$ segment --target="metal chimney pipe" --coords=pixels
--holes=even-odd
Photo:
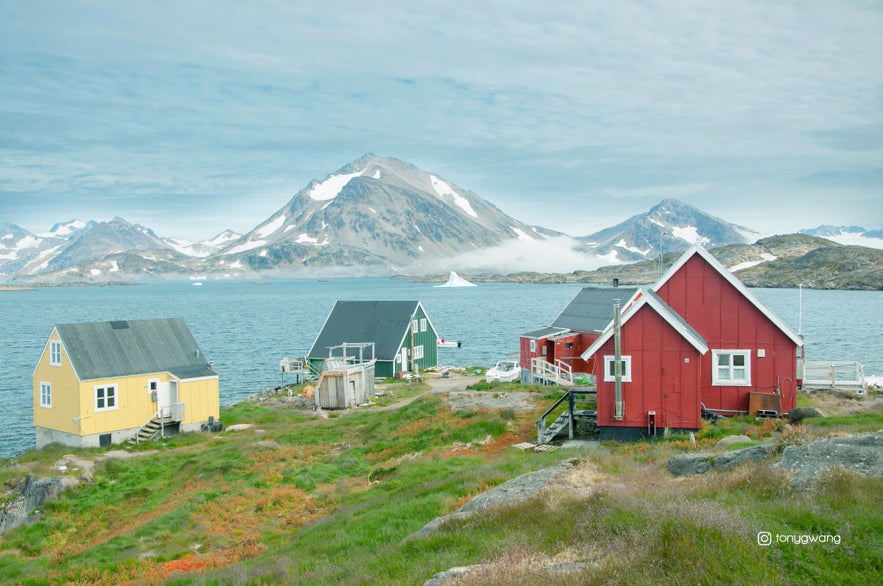
[[[614,420],[619,421],[623,420],[624,416],[624,405],[622,393],[622,365],[621,342],[621,323],[620,300],[615,298],[614,303],[614,374],[615,386],[614,409]]]

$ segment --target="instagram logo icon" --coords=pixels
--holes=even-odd
[[[758,545],[763,547],[771,545],[772,541],[772,534],[767,531],[760,531],[757,535],[757,541]]]

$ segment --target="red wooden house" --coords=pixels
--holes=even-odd
[[[650,291],[639,293],[621,308],[621,394],[624,407],[621,419],[614,416],[615,395],[613,320],[581,356],[588,361],[594,360],[592,371],[597,380],[597,417],[602,439],[626,439],[651,434],[657,426],[681,430],[699,429],[701,407],[723,414],[747,413],[752,396],[775,403],[775,411],[784,412],[796,406],[797,374],[797,349],[803,345],[800,337],[756,298],[745,286],[704,248],[694,245],[663,275]]]
[[[573,384],[573,373],[591,373],[593,364],[590,358],[588,366],[580,356],[597,338],[613,318],[613,299],[620,299],[624,304],[639,292],[636,288],[609,288],[587,287],[581,290],[553,322],[551,326],[522,334],[520,338],[520,360],[523,384],[536,382],[566,384]]]

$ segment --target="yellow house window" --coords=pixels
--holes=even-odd
[[[105,386],[99,386],[95,387],[95,411],[103,411],[117,409],[117,385],[107,385]]]
[[[46,382],[40,382],[40,406],[43,407],[51,408],[51,384]]]
[[[50,341],[50,364],[54,366],[61,366],[61,343],[58,341]]]

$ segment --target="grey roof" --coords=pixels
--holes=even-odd
[[[569,331],[567,328],[551,327],[547,327],[522,334],[522,337],[536,339],[544,339]]]
[[[411,321],[419,305],[419,301],[344,301],[338,300],[335,304],[308,354],[308,358],[328,358],[328,347],[349,343],[373,342],[375,346],[375,359],[383,361],[392,361],[396,357]]]
[[[638,288],[608,288],[586,287],[581,290],[561,313],[551,325],[555,327],[567,328],[582,332],[601,332],[612,320],[614,316],[613,303],[614,299],[620,299],[622,307],[637,292]]]
[[[200,350],[184,320],[180,318],[61,324],[57,325],[56,329],[73,366],[81,380],[166,372],[183,379],[217,376]]]

